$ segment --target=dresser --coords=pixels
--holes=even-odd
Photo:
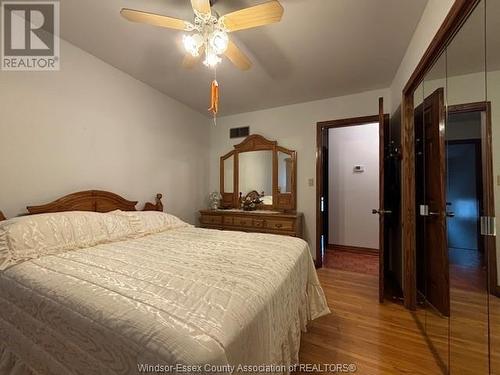
[[[284,213],[264,210],[250,211],[246,211],[235,209],[229,209],[225,210],[200,210],[200,226],[203,228],[226,230],[267,233],[292,236],[302,238],[303,232],[303,217],[302,213]]]
[[[258,134],[251,134],[240,143],[234,146],[232,150],[220,157],[220,200],[214,204],[210,203],[210,207],[219,207],[224,209],[206,210],[200,210],[200,226],[204,228],[239,231],[269,233],[303,238],[303,214],[296,211],[297,201],[297,152],[279,145],[276,141],[269,140]]]

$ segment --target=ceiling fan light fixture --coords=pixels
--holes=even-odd
[[[229,40],[227,33],[221,30],[216,30],[211,34],[210,39],[209,41],[212,48],[217,55],[223,54],[227,49],[228,48]]]
[[[204,65],[210,68],[212,68],[214,67],[222,61],[222,59],[216,54],[212,52],[207,51],[205,59],[203,62]]]
[[[183,44],[186,51],[194,57],[195,57],[199,56],[199,50],[200,48],[203,44],[203,37],[199,34],[192,34],[188,35],[183,35]]]

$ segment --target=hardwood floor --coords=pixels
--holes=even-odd
[[[367,252],[364,253],[340,250],[327,250],[325,254],[324,263],[324,267],[327,268],[360,273],[378,276],[379,268],[379,258],[378,254]],[[378,283],[378,279],[374,282]]]
[[[366,375],[385,374],[393,374],[432,375],[441,373],[426,342],[417,325],[414,315],[404,308],[401,304],[392,302],[378,303],[378,276],[328,269],[319,269],[318,274],[326,295],[332,313],[309,324],[307,333],[303,334],[300,356],[301,363],[354,363],[357,367],[356,374]]]

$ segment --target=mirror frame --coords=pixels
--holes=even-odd
[[[414,93],[426,75],[432,68],[437,60],[446,48],[450,41],[461,28],[481,0],[455,0],[448,14],[417,66],[404,88],[401,114],[402,118],[402,177],[403,181],[402,186],[402,242],[404,265],[404,306],[411,310],[416,310],[417,304],[416,267],[416,221],[415,198],[416,187],[415,172],[415,155],[414,140],[415,136],[414,115]]]
[[[260,135],[254,134],[249,136],[240,143],[234,146],[234,149],[228,153],[220,157],[220,190],[222,197],[222,206],[225,208],[239,208],[240,193],[239,190],[239,154],[242,153],[256,151],[272,151],[272,187],[273,205],[260,205],[260,209],[287,211],[295,211],[297,199],[297,154],[295,150],[291,150],[278,145],[276,141],[269,140]],[[278,158],[278,152],[284,153],[290,156],[291,160],[291,192],[287,192],[283,193],[279,192],[278,171],[279,173]],[[231,157],[234,157],[233,172],[233,192],[224,192],[225,180],[224,162]]]

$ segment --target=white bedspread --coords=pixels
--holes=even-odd
[[[141,238],[80,249],[29,261],[13,266],[0,274],[0,374],[106,374],[137,374],[139,365],[213,364],[222,365],[257,364],[287,364],[297,362],[301,330],[305,330],[305,323],[329,312],[306,242],[291,237],[210,230],[188,227],[146,236]]]

